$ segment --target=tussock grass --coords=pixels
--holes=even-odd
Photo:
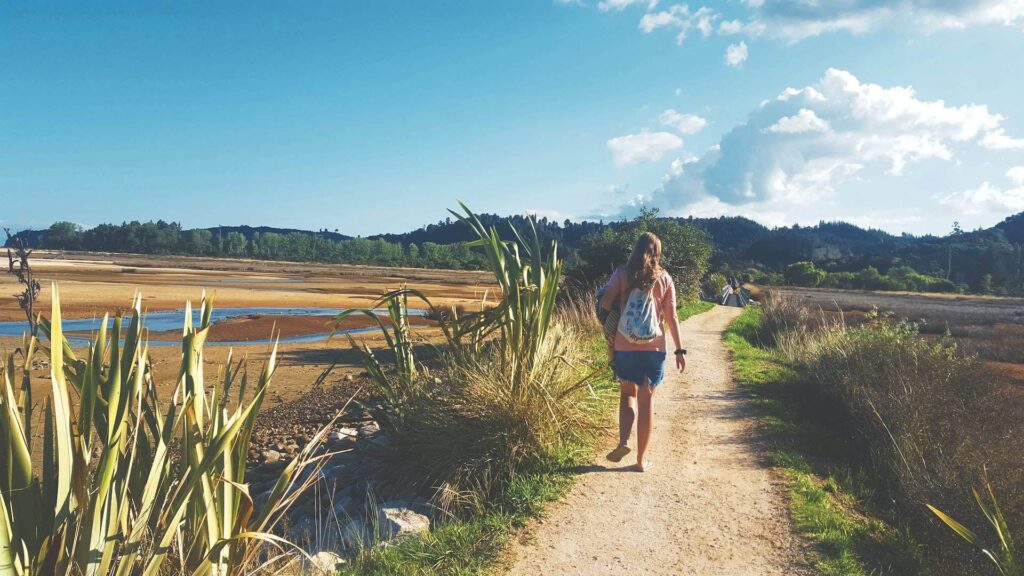
[[[684,303],[678,307],[677,314],[680,321],[684,321],[699,314],[709,311],[714,308],[715,304],[711,302],[700,300],[695,300]]]
[[[864,469],[841,456],[849,451],[848,442],[841,432],[830,428],[829,422],[818,414],[819,400],[803,383],[794,364],[778,351],[761,346],[764,310],[760,307],[748,307],[731,325],[723,338],[731,351],[736,380],[746,391],[759,414],[759,426],[768,443],[771,462],[787,478],[787,498],[792,518],[798,530],[817,545],[810,558],[818,574],[856,576],[871,574],[914,574],[920,572],[920,557],[916,543],[903,532],[881,519]]]
[[[802,310],[791,302],[768,297],[758,331],[746,330],[748,339],[754,331],[757,343],[774,345],[771,352],[793,369],[795,386],[801,390],[797,405],[813,407],[800,425],[816,425],[843,442],[832,453],[839,460],[861,469],[875,494],[871,497],[880,513],[913,532],[929,555],[929,567],[951,574],[982,574],[989,570],[981,557],[957,545],[953,535],[924,507],[932,502],[953,516],[979,526],[986,522],[970,492],[986,465],[993,471],[993,483],[1011,525],[1019,525],[1024,514],[1024,474],[1019,459],[1024,450],[1024,436],[1008,387],[975,356],[962,353],[948,338],[921,338],[918,325],[874,312],[867,313],[856,327],[847,326],[841,318]]]

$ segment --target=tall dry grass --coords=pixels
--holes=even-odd
[[[841,435],[853,437],[855,450],[848,456],[872,472],[884,501],[919,534],[937,555],[945,555],[963,571],[982,568],[959,548],[950,548],[951,537],[923,504],[935,503],[952,516],[977,524],[985,523],[970,488],[978,482],[986,465],[991,472],[995,494],[999,494],[1010,525],[1024,525],[1024,467],[1020,464],[1024,448],[1024,429],[1009,387],[983,365],[976,356],[960,352],[950,340],[927,340],[921,337],[916,324],[875,313],[868,314],[863,324],[851,328],[834,316],[805,310],[782,297],[765,298],[761,341],[774,345],[799,369],[808,388],[807,400],[821,402],[816,411]]]

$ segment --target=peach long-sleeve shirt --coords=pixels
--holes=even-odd
[[[676,305],[676,293],[674,283],[667,272],[662,272],[652,288],[657,310],[662,328],[662,335],[646,343],[632,343],[622,334],[617,332],[614,344],[614,351],[655,351],[664,352],[668,350],[666,339],[666,332],[672,329],[674,335],[678,320]],[[601,305],[605,310],[609,310],[614,306],[621,305],[628,295],[628,279],[624,268],[619,267],[612,275],[609,281],[608,288],[602,298]]]

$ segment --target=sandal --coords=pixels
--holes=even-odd
[[[618,446],[605,457],[610,461],[616,463],[621,461],[625,456],[629,454],[631,450],[628,446],[621,445]]]

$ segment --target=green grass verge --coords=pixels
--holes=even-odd
[[[572,468],[588,463],[593,453],[593,446],[578,443],[539,458],[517,474],[501,496],[483,513],[468,519],[456,519],[445,522],[425,534],[400,540],[383,547],[378,546],[364,552],[351,566],[338,573],[347,576],[418,576],[437,575],[460,576],[492,572],[517,529],[524,527],[529,520],[538,516],[546,504],[563,496],[573,483]],[[596,337],[592,340],[593,369],[605,365],[607,361],[607,352],[602,338]],[[617,386],[609,373],[605,373],[595,386]],[[609,396],[608,414],[610,419],[617,396]]]
[[[813,422],[813,405],[795,370],[773,352],[757,345],[761,310],[757,307],[748,307],[731,325],[723,338],[731,351],[736,378],[758,410],[760,426],[767,438],[772,464],[782,470],[788,482],[787,498],[792,518],[799,532],[815,544],[810,560],[820,575],[858,576],[872,574],[918,574],[923,570],[920,548],[905,531],[898,530],[879,518],[871,505],[874,495],[862,471],[842,459],[844,438],[839,438],[830,430]]]
[[[715,305],[714,303],[701,300],[686,302],[677,308],[677,314],[680,321],[684,321],[691,317],[711,310]]]

